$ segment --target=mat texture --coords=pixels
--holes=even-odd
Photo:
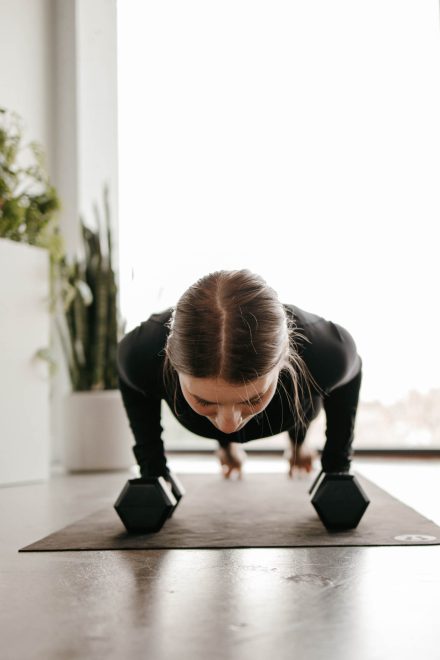
[[[354,473],[371,501],[357,529],[340,532],[330,532],[323,526],[310,501],[308,490],[316,475],[290,479],[283,474],[245,474],[242,480],[226,480],[219,474],[190,474],[178,475],[187,492],[175,512],[157,534],[131,534],[126,531],[113,506],[125,482],[107,506],[19,550],[21,551],[104,550],[177,548],[229,548],[276,547],[425,545],[440,544],[440,527],[397,499],[357,472]]]

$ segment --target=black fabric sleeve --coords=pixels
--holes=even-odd
[[[324,472],[348,472],[350,468],[352,455],[352,445],[354,437],[354,429],[362,377],[362,370],[353,379],[344,385],[333,390],[328,397],[324,399],[324,406],[326,417],[326,441],[321,458],[321,464]]]
[[[304,443],[306,435],[306,430],[303,432],[298,432],[293,428],[288,430],[288,433],[291,444],[296,446],[300,446]]]
[[[321,391],[313,394],[304,411],[308,422],[315,418],[323,405],[326,417],[326,439],[321,458],[322,469],[327,472],[348,472],[351,464],[354,429],[362,377],[362,361],[353,338],[345,328],[338,324],[316,316],[311,316],[313,322],[306,325],[307,335],[312,343],[306,346],[305,354],[306,362]],[[289,433],[290,439],[300,445],[304,442],[306,430],[290,429]],[[302,311],[303,317],[307,314]]]
[[[326,440],[321,458],[321,464],[324,472],[346,472],[350,470],[352,454],[352,445],[354,438],[354,429],[362,377],[362,361],[357,352],[357,348],[353,338],[347,330],[338,324],[329,322],[329,326],[332,330],[335,341],[332,349],[334,365],[339,365],[339,369],[334,372],[338,374],[336,381],[327,387],[323,402],[326,418]]]
[[[140,469],[141,477],[152,476],[168,476],[170,471],[167,464],[162,437],[161,436],[163,429],[160,422],[161,416],[161,400],[142,393],[130,387],[119,377],[118,382],[123,402],[135,440],[133,452]]]
[[[118,345],[117,354],[118,385],[135,441],[133,452],[140,469],[141,476],[170,476],[162,439],[161,410],[162,391],[161,386],[162,362],[159,356],[165,341],[165,332],[163,326],[151,320],[142,323],[124,336]]]
[[[306,406],[303,408],[303,412],[306,422],[306,426],[301,425],[297,419],[295,426],[288,429],[288,433],[291,444],[299,447],[304,443],[307,433],[311,421],[317,417],[323,406],[321,397],[314,394],[308,401]]]

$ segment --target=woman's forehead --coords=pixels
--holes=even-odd
[[[179,374],[179,378],[182,385],[193,395],[208,401],[218,401],[236,403],[263,394],[271,385],[278,376],[275,370],[266,375],[240,385],[236,384],[232,384],[220,378],[199,378],[183,374]]]

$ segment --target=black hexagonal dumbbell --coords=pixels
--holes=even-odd
[[[129,532],[136,532],[147,533],[158,532],[177,507],[178,502],[185,492],[182,485],[175,475],[171,475],[166,478],[171,482],[171,489],[164,477],[142,477],[128,480],[116,501],[114,507],[124,525]],[[176,496],[172,493],[174,489]]]
[[[370,503],[369,498],[354,475],[342,472],[326,473],[321,470],[308,492],[312,495],[311,502],[326,528],[330,530],[343,530],[356,528]]]

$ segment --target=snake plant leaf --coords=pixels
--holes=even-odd
[[[74,345],[78,362],[83,367],[86,363],[86,359],[84,347],[82,340],[79,338],[77,338],[74,343]]]
[[[88,306],[92,304],[93,300],[93,294],[91,289],[87,283],[83,280],[76,279],[75,282],[75,286],[83,301],[84,305]]]
[[[104,188],[104,226],[101,220],[101,211],[96,203],[93,208],[96,228],[92,228],[85,223],[84,219],[80,215],[80,230],[82,241],[82,255],[77,255],[72,265],[64,260],[62,266],[63,275],[62,298],[64,305],[63,323],[59,330],[63,349],[69,369],[72,387],[74,391],[118,389],[118,377],[116,359],[117,345],[124,332],[125,324],[119,313],[116,278],[111,259],[110,211],[108,201],[108,190]]]
[[[77,294],[77,289],[73,285],[68,282],[64,282],[63,299],[64,301],[63,306],[64,312],[67,312],[70,308]]]
[[[34,355],[35,358],[46,362],[49,366],[49,371],[50,375],[56,374],[58,370],[58,364],[55,358],[53,350],[51,347],[45,347],[37,350]]]

